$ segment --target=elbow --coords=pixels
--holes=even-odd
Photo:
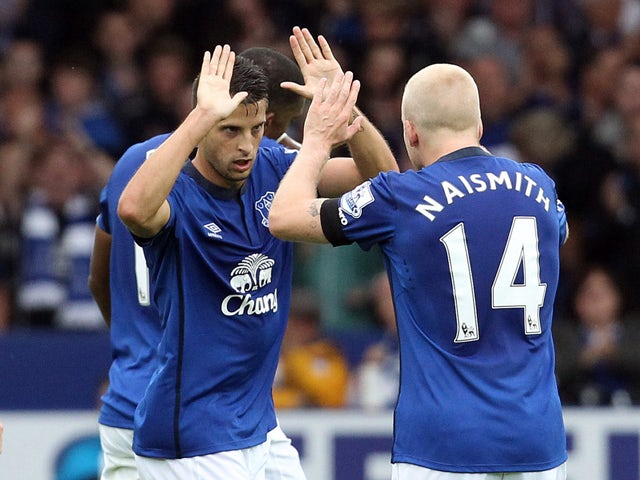
[[[279,202],[274,202],[269,213],[269,229],[272,235],[280,240],[291,241],[297,240],[298,239],[291,235],[296,231],[292,230],[294,214],[294,212],[286,208],[282,208],[286,206]]]
[[[400,170],[397,159],[395,157],[391,152],[386,161],[386,167],[387,165],[386,171],[392,171],[399,172]]]
[[[282,240],[288,240],[287,235],[286,225],[284,221],[284,217],[276,208],[276,211],[272,208],[269,214],[269,228],[270,232],[273,236]]]
[[[117,210],[117,214],[121,221],[130,229],[133,227],[144,225],[144,218],[142,218],[142,211],[137,206],[136,202],[133,201],[124,194],[123,193],[118,203]]]

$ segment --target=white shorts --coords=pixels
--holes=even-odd
[[[113,427],[98,424],[104,464],[101,476],[101,480],[139,480],[134,454],[132,450],[133,430]]]
[[[136,462],[141,480],[299,480],[305,480],[298,453],[279,426],[269,432],[265,442],[256,446],[240,450],[227,451],[208,455],[177,459],[164,459],[136,456]]]
[[[538,472],[517,472],[495,473],[457,473],[437,471],[428,468],[406,463],[396,463],[392,465],[392,480],[566,480],[566,463],[552,469]]]

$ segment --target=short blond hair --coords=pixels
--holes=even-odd
[[[402,119],[411,121],[417,129],[427,133],[443,129],[457,132],[477,129],[480,122],[480,105],[477,85],[471,75],[461,67],[451,64],[433,64],[422,69],[412,76],[406,84],[402,100]]]

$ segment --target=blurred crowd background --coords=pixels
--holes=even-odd
[[[344,69],[353,71],[363,83],[358,105],[384,134],[403,169],[409,168],[403,145],[399,108],[403,85],[410,75],[430,63],[451,62],[466,67],[478,82],[484,125],[483,144],[494,153],[541,165],[554,178],[568,214],[572,237],[562,250],[561,283],[556,306],[558,377],[564,403],[585,405],[640,404],[640,203],[640,0],[0,0],[0,334],[27,329],[107,330],[86,286],[99,193],[119,156],[133,143],[174,129],[191,108],[191,86],[204,51],[228,42],[236,52],[255,46],[268,46],[291,56],[288,38],[294,24],[326,37]],[[397,370],[397,350],[388,290],[379,274],[383,268],[379,251],[361,252],[358,248],[299,245],[296,250],[296,306],[303,326],[285,341],[283,368],[278,372],[283,402],[290,406],[343,406],[355,401],[372,407],[393,403]],[[377,333],[380,340],[357,359],[338,359],[340,333]],[[294,370],[318,368],[318,381],[344,393],[328,399],[310,389],[308,372]],[[301,122],[292,126],[291,137],[301,137]],[[296,357],[296,348],[302,348],[306,356]]]

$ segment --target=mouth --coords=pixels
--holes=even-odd
[[[232,164],[233,168],[237,171],[244,172],[250,169],[252,165],[252,159],[240,159],[239,160],[235,160]]]

